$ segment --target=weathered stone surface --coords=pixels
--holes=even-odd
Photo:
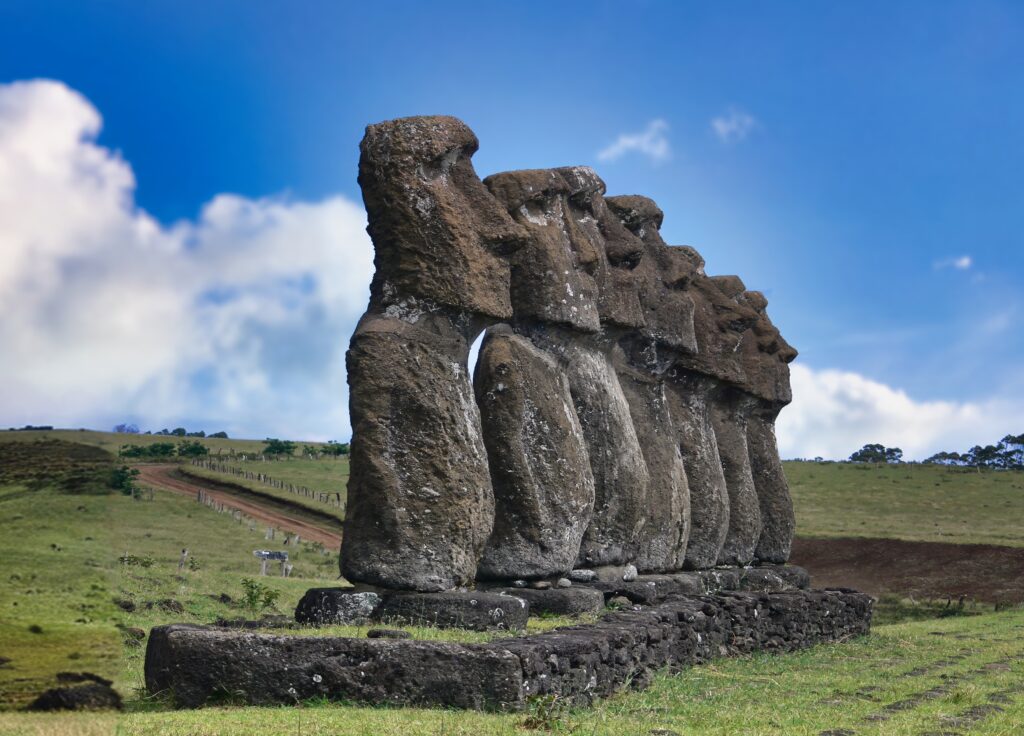
[[[368,630],[366,636],[370,639],[412,639],[411,632],[399,629],[393,629],[378,628]]]
[[[514,654],[478,645],[403,640],[280,636],[237,632],[182,625],[154,627],[147,650],[145,666],[146,685],[151,693],[167,693],[178,706],[197,707],[211,701],[230,699],[254,705],[294,704],[313,697],[378,704],[417,705],[494,710],[521,707],[522,666]]]
[[[766,562],[783,563],[788,560],[795,531],[795,515],[787,481],[782,466],[778,451],[775,432],[775,421],[778,411],[772,408],[767,408],[750,416],[747,428],[751,466],[761,512],[762,528],[755,554],[758,559]]]
[[[368,231],[374,243],[376,270],[371,287],[371,302],[393,313],[430,311],[440,306],[501,320],[511,316],[508,255],[517,248],[523,235],[476,175],[470,158],[480,146],[476,137],[462,121],[448,116],[423,116],[398,119],[368,126],[360,148],[359,181],[368,217]]]
[[[147,651],[145,673],[148,690],[168,693],[178,705],[195,706],[230,695],[251,704],[294,703],[312,697],[366,702],[502,710],[522,710],[535,695],[551,695],[575,704],[585,704],[625,687],[644,688],[663,667],[680,668],[723,656],[746,654],[759,650],[788,651],[868,633],[873,599],[863,594],[845,590],[797,591],[769,594],[747,593],[680,597],[658,606],[605,614],[596,624],[569,627],[531,636],[498,640],[482,646],[433,642],[273,636],[176,625],[154,628]]]
[[[506,594],[525,599],[529,604],[529,611],[531,615],[549,614],[556,615],[577,615],[597,612],[604,608],[605,598],[601,592],[591,587],[575,586],[569,588],[559,588],[543,590],[509,588],[503,589]]]
[[[766,311],[767,301],[760,293],[747,291],[742,296],[743,301],[757,313],[758,318],[745,338],[742,348],[744,371],[747,377],[746,389],[757,398],[757,404],[747,424],[747,438],[752,474],[758,497],[762,521],[762,529],[755,553],[761,561],[781,563],[788,559],[795,530],[795,518],[790,493],[780,460],[775,437],[775,421],[780,410],[792,400],[788,365],[798,354],[781,336],[768,317]]]
[[[365,591],[361,592],[350,588],[314,588],[308,590],[299,601],[295,613],[295,622],[302,624],[326,625],[335,624],[365,624],[373,619],[373,615],[382,600],[376,592]]]
[[[476,630],[504,629],[512,631],[525,630],[529,613],[529,607],[524,595],[515,597],[486,591],[450,591],[442,593],[397,593],[386,596],[373,614],[376,620],[386,623],[398,623],[433,626],[440,628],[462,628]]]
[[[528,338],[506,329],[488,331],[481,347],[474,384],[482,418],[483,436],[490,461],[490,471],[495,497],[495,525],[480,561],[477,574],[478,579],[536,578],[567,573],[575,561],[594,505],[594,483],[582,429],[577,417],[565,372],[551,355],[535,346]]]
[[[751,468],[747,434],[748,419],[756,406],[756,398],[731,387],[723,387],[719,392],[712,404],[711,416],[729,500],[729,521],[728,532],[718,558],[718,565],[747,565],[753,560],[762,528],[760,506]]]
[[[572,398],[587,447],[589,461],[594,480],[595,498],[592,516],[581,543],[576,567],[624,564],[635,560],[639,550],[639,536],[646,519],[646,497],[649,475],[627,401],[609,356],[602,348],[582,341],[567,342],[550,333],[533,332],[533,340],[564,361]]]
[[[641,256],[642,244],[610,213],[603,200],[604,184],[589,167],[505,172],[486,178],[486,184],[530,238],[512,257],[511,286],[514,330],[551,358],[566,376],[593,478],[594,499],[593,506],[572,505],[584,513],[546,513],[554,498],[581,499],[586,488],[571,476],[587,481],[586,470],[573,471],[578,454],[567,455],[563,476],[542,495],[534,490],[538,480],[524,471],[550,459],[544,436],[533,440],[526,428],[516,425],[514,413],[499,425],[506,435],[522,434],[525,452],[514,453],[526,461],[512,460],[491,451],[491,460],[507,471],[504,483],[520,490],[528,506],[538,510],[537,519],[568,517],[564,539],[554,544],[558,554],[575,542],[581,564],[591,565],[628,562],[636,557],[644,517],[643,500],[649,478],[627,404],[608,355],[615,342],[592,333],[633,328],[644,321],[628,266]],[[494,533],[483,574],[493,576],[491,559],[516,557],[523,546],[506,542],[516,535]],[[552,417],[562,409],[560,400],[547,401],[555,392],[543,391],[524,392],[522,401],[529,401]],[[489,386],[505,382],[478,368],[477,380]],[[523,576],[541,574],[529,555]],[[536,523],[529,519],[522,533],[537,538]],[[575,531],[580,524],[586,529],[582,543],[576,543]],[[517,520],[498,519],[497,526],[512,528]],[[520,411],[520,424],[529,418],[529,412]],[[509,562],[495,567],[509,570]],[[491,421],[485,409],[484,423]]]
[[[477,409],[467,371],[468,347],[487,323],[511,316],[507,255],[521,245],[524,234],[476,176],[469,158],[477,147],[476,138],[464,124],[452,117],[405,118],[368,127],[362,144],[359,177],[375,249],[375,273],[368,310],[355,331],[347,357],[353,437],[347,511],[341,554],[341,571],[348,580],[396,589],[442,591],[471,583],[493,522],[493,495]]]
[[[713,378],[679,368],[669,370],[666,394],[677,435],[690,490],[690,526],[684,566],[691,569],[706,569],[715,565],[728,532],[729,502],[727,487],[719,455],[717,442],[712,423],[709,403],[719,384]]]
[[[121,710],[123,705],[120,695],[110,686],[110,681],[104,682],[91,682],[81,685],[69,687],[59,687],[46,690],[27,706],[28,711],[42,711]]]
[[[625,358],[625,354],[620,349],[616,366],[620,384],[627,403],[649,476],[644,509],[644,523],[639,532],[635,562],[641,572],[660,572],[680,569],[683,565],[690,524],[690,491],[676,432],[670,411],[664,382],[659,375],[643,371]]]

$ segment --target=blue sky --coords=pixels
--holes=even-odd
[[[141,362],[145,380],[118,379],[95,393],[72,384],[77,359],[101,382],[107,373],[98,354],[126,354],[135,333],[111,328],[69,355],[65,343],[83,332],[52,316],[79,293],[67,283],[22,312],[23,327],[39,332],[60,321],[50,344],[13,336],[15,362],[45,361],[52,368],[13,378],[23,398],[0,402],[0,425],[48,421],[92,425],[133,418],[146,426],[178,422],[250,435],[348,436],[344,388],[331,376],[350,329],[367,259],[329,263],[332,244],[308,246],[320,234],[354,252],[368,247],[348,206],[361,200],[355,180],[358,142],[365,124],[403,115],[445,113],[463,118],[481,138],[477,172],[571,164],[594,164],[613,193],[646,193],[666,210],[665,239],[699,248],[711,273],[736,273],[769,296],[771,316],[801,353],[793,419],[780,427],[785,455],[848,454],[863,440],[906,445],[915,454],[993,440],[1020,427],[1024,381],[1024,5],[1009,2],[747,3],[433,3],[125,2],[16,2],[0,10],[0,84],[40,79],[56,80],[81,98],[75,103],[10,93],[0,115],[35,105],[49,119],[90,106],[103,121],[94,145],[135,175],[120,188],[121,218],[145,218],[181,252],[160,270],[165,273],[203,251],[205,260],[182,269],[181,280],[214,261],[238,272],[297,253],[291,262],[236,280],[204,282],[183,305],[152,304],[153,315],[216,336],[181,365],[195,340]],[[116,272],[145,292],[144,272],[104,260],[74,226],[51,248],[52,269],[78,284],[84,301],[97,300],[89,285]],[[30,221],[0,243],[35,264]],[[40,276],[22,273],[6,283],[9,299],[39,291]],[[0,188],[12,212],[28,209],[17,189]],[[31,144],[59,148],[58,134]],[[321,409],[335,396],[343,411]],[[129,237],[119,253],[142,247]],[[62,218],[62,201],[55,199],[52,217]],[[114,311],[135,309],[127,296]],[[95,138],[83,122],[77,137]]]

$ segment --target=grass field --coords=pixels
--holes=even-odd
[[[184,438],[155,435],[131,434],[123,434],[80,429],[57,429],[51,430],[7,431],[0,432],[0,442],[32,441],[39,439],[59,439],[99,447],[116,455],[120,447],[126,444],[147,445],[159,442],[178,442],[183,439],[198,440],[208,447],[212,454],[247,453],[258,454],[265,444],[263,440],[200,438]]]
[[[1019,733],[1024,720],[1024,610],[953,616],[877,626],[869,638],[782,656],[759,655],[690,669],[680,675],[662,674],[646,692],[621,694],[590,709],[568,710],[557,703],[539,702],[526,714],[490,714],[313,703],[291,708],[222,708],[175,712],[143,695],[143,650],[126,631],[174,621],[210,622],[219,617],[254,617],[243,605],[243,578],[259,578],[254,548],[284,549],[280,542],[265,542],[262,525],[252,529],[187,498],[158,491],[151,502],[116,494],[66,494],[53,489],[0,486],[0,548],[5,586],[0,589],[0,663],[0,707],[16,708],[53,683],[58,671],[87,671],[111,678],[126,700],[126,712],[118,716],[76,714],[51,716],[0,711],[0,734],[122,733],[127,734],[377,734],[518,734],[522,733],[647,734],[670,730],[680,734],[812,734],[845,728],[858,734]],[[801,534],[821,536],[879,536],[1024,545],[1023,474],[970,473],[918,466],[882,468],[788,462]],[[307,587],[332,584],[337,578],[337,552],[307,544],[288,550],[295,568],[292,578],[269,577],[258,580],[281,594],[274,608],[288,614]],[[339,460],[293,460],[257,464],[261,473],[310,486],[341,471]],[[881,621],[950,613],[940,609],[902,610],[899,599],[885,606]],[[497,635],[415,629],[417,638],[489,639]],[[180,549],[188,548],[199,569],[177,569]],[[362,627],[339,627],[324,633],[363,636]],[[533,631],[566,623],[554,618],[531,622]]]
[[[790,482],[797,519],[797,535],[812,537],[859,536],[967,544],[980,543],[1024,547],[1024,471],[982,471],[922,465],[877,466],[840,463],[785,462],[785,471]]]
[[[341,494],[342,507],[321,501],[316,497],[308,497],[255,480],[251,480],[232,474],[189,465],[182,466],[186,474],[229,483],[253,490],[258,493],[272,496],[297,505],[330,514],[340,519],[344,518],[343,505],[347,501],[348,459],[330,459],[312,460],[305,458],[292,458],[284,460],[268,462],[256,461],[226,461],[231,467],[267,475],[274,479],[297,486],[304,486],[312,490]]]

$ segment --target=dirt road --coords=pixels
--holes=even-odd
[[[798,539],[794,541],[791,563],[805,567],[811,574],[814,587],[836,586],[857,588],[873,595],[891,593],[923,599],[939,599],[964,595],[976,601],[1018,603],[1024,602],[1024,549],[989,545],[967,545],[882,539],[845,538],[835,539]]]
[[[186,478],[178,475],[176,465],[139,465],[139,481],[155,488],[195,498],[200,490],[229,508],[238,510],[261,523],[301,536],[303,540],[320,542],[329,549],[338,549],[341,541],[341,524],[317,518],[283,502],[278,503],[261,497],[252,496],[246,497],[245,491],[211,481],[207,483],[195,478]]]

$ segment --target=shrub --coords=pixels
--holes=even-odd
[[[271,588],[262,582],[249,578],[242,579],[242,586],[244,591],[243,604],[249,609],[254,612],[259,612],[273,607],[280,596],[280,591]]]

